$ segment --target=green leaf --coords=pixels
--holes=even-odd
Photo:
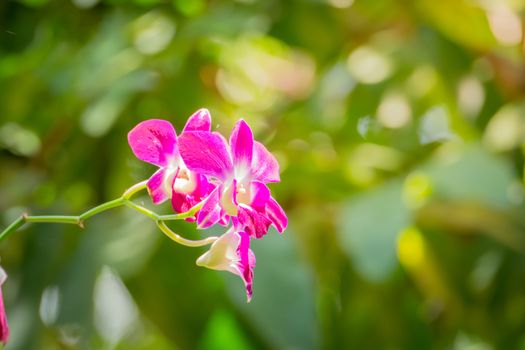
[[[371,281],[380,282],[387,278],[397,265],[396,248],[396,241],[398,233],[410,223],[410,213],[402,200],[402,184],[398,181],[383,185],[364,194],[350,198],[342,208],[339,225],[339,235],[343,249],[351,259],[358,271],[365,277]]]
[[[479,49],[488,49],[498,44],[490,30],[486,14],[481,8],[473,5],[469,2],[462,0],[443,0],[439,1],[431,0],[421,0],[414,3],[419,11],[421,16],[434,26],[446,36],[460,44]]]
[[[491,154],[478,144],[467,146],[450,144],[444,146],[434,158],[426,165],[421,168],[430,178],[436,194],[441,198],[452,199],[466,199],[486,203],[496,206],[505,207],[512,204],[509,194],[512,189],[512,183],[519,182],[510,163],[503,158]]]

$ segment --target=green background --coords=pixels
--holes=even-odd
[[[282,183],[269,186],[290,217],[289,229],[281,236],[273,230],[263,239],[251,242],[257,258],[253,301],[247,305],[241,280],[235,275],[196,267],[195,261],[206,249],[182,247],[170,241],[148,220],[123,207],[89,219],[85,229],[57,224],[29,224],[0,245],[1,262],[9,277],[3,289],[12,335],[7,349],[525,349],[525,225],[523,199],[523,158],[525,134],[525,76],[523,34],[523,1],[427,0],[293,0],[289,1],[151,0],[5,0],[0,2],[0,226],[5,227],[21,213],[75,215],[97,204],[118,197],[126,188],[148,177],[155,168],[135,159],[126,142],[127,132],[142,119],[166,118],[180,131],[189,115],[202,106],[211,110],[214,128],[227,136],[238,117],[248,120],[256,136],[280,159]],[[192,224],[176,222],[171,228],[191,239],[222,232],[220,228],[198,233]],[[166,204],[156,210],[167,214],[172,209]],[[137,200],[150,206],[147,196]]]

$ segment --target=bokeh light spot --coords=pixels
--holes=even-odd
[[[349,56],[347,62],[347,66],[352,75],[360,82],[366,84],[375,84],[380,82],[389,77],[393,70],[393,67],[391,62],[386,55],[384,55],[379,51],[371,47],[366,46],[362,46],[353,51]]]

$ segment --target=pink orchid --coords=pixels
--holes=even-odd
[[[7,278],[7,275],[4,270],[0,267],[0,343],[1,341],[4,345],[7,343],[9,336],[9,327],[7,322],[7,318],[4,305],[2,292],[1,287]]]
[[[241,277],[244,282],[246,290],[248,302],[252,299],[252,289],[253,271],[256,261],[255,256],[250,248],[250,237],[247,233],[240,231],[235,231],[233,227],[229,230],[213,243],[209,250],[197,259],[197,265],[211,269],[231,272]]]
[[[173,125],[166,120],[152,119],[141,122],[128,133],[128,142],[134,154],[141,160],[158,166],[160,169],[151,176],[147,183],[147,188],[154,204],[159,204],[171,198],[173,207],[176,212],[185,212],[206,197],[213,188],[204,176],[189,170],[181,157],[177,145],[177,136]],[[189,118],[182,132],[210,131],[211,119],[208,110],[200,109]]]
[[[251,129],[244,120],[239,120],[234,127],[228,145],[226,141],[219,133],[206,131],[195,131],[183,133],[179,139],[179,149],[186,165],[191,171],[210,176],[217,185],[205,201],[197,217],[197,221],[200,228],[207,228],[218,222],[225,223],[230,216],[236,229],[243,229],[252,237],[260,238],[266,234],[272,223],[281,234],[287,226],[287,217],[280,205],[270,196],[270,192],[266,184],[280,181],[278,161],[261,143],[254,141]]]

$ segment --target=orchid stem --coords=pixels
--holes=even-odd
[[[155,221],[159,220],[159,215],[154,212],[150,210],[131,201],[127,200],[126,202],[125,200],[125,205],[129,207],[150,218]]]
[[[140,182],[132,186],[124,192],[121,198],[128,200],[129,199],[136,193],[146,188],[147,186],[147,180]]]
[[[10,225],[0,234],[0,241],[6,238],[15,231],[22,226],[23,226],[26,220],[27,216],[25,213],[18,218]]]
[[[202,208],[203,202],[200,202],[191,208],[187,211],[183,213],[166,215],[160,215],[157,219],[164,221],[185,219],[191,217],[198,211]]]
[[[125,191],[121,197],[99,205],[77,216],[49,215],[35,216],[31,216],[25,213],[19,217],[0,234],[0,242],[5,239],[20,228],[26,223],[53,223],[74,224],[84,228],[84,220],[102,212],[124,205],[152,219],[166,236],[179,244],[191,247],[197,247],[207,245],[213,243],[218,237],[211,237],[200,240],[192,240],[186,239],[175,233],[166,225],[164,221],[185,219],[193,216],[202,206],[202,202],[189,209],[187,212],[177,214],[165,215],[160,215],[142,206],[135,203],[130,200],[133,195],[147,187],[147,181],[143,181],[134,185]]]
[[[78,216],[78,217],[80,221],[81,222],[86,219],[99,213],[119,206],[123,205],[125,201],[125,199],[121,197],[111,201],[102,204],[93,208]]]
[[[212,236],[201,240],[189,240],[182,237],[174,232],[168,227],[164,221],[157,221],[157,225],[163,233],[167,236],[172,240],[182,245],[190,247],[198,247],[207,245],[211,244],[216,241],[219,237]]]
[[[46,223],[61,223],[70,224],[81,225],[80,217],[78,216],[69,216],[57,215],[35,216],[27,216],[23,217],[25,222]]]

